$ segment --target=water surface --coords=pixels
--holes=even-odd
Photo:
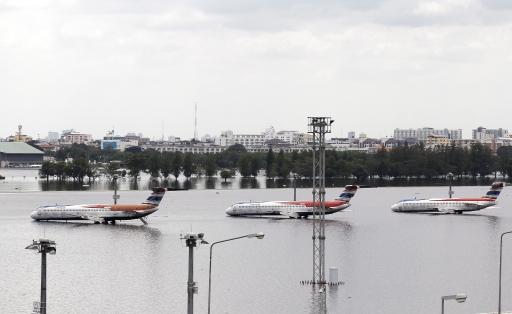
[[[234,189],[230,190],[196,190],[168,192],[161,204],[161,209],[149,218],[148,227],[136,221],[112,225],[96,225],[88,223],[45,223],[30,221],[29,214],[35,207],[46,204],[110,202],[111,191],[0,192],[0,277],[0,313],[29,313],[34,300],[39,299],[40,257],[24,248],[33,238],[46,237],[57,241],[57,255],[48,257],[48,313],[186,313],[187,250],[179,234],[190,231],[204,232],[209,242],[260,231],[266,234],[264,240],[244,239],[217,245],[214,250],[212,282],[212,313],[317,313],[314,295],[310,287],[300,285],[300,281],[311,279],[311,220],[240,218],[225,217],[224,209],[233,203],[243,201],[284,200],[292,198],[292,189]],[[326,293],[329,313],[367,314],[371,313],[408,314],[428,314],[440,312],[440,296],[462,292],[468,295],[467,303],[446,302],[446,313],[475,313],[497,311],[499,233],[512,229],[512,192],[506,187],[500,198],[500,208],[487,209],[473,214],[455,215],[401,214],[390,212],[390,205],[400,199],[413,196],[422,197],[444,196],[448,193],[445,187],[362,188],[352,201],[351,211],[327,216],[327,267],[338,267],[345,285],[329,289]],[[208,246],[204,245],[196,249],[196,264],[195,273],[199,288],[196,298],[196,313],[206,313],[208,278]],[[505,242],[504,257],[504,309],[512,309],[512,237]],[[487,191],[487,186],[456,187],[456,196],[481,196]],[[120,202],[140,202],[148,195],[147,191],[122,191]],[[310,199],[310,189],[298,189],[299,198]],[[342,191],[338,188],[329,188],[327,198],[334,198]]]

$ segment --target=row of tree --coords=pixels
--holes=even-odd
[[[91,151],[87,146],[76,145],[67,149],[67,152],[58,152],[55,156],[58,161],[53,163],[45,162],[40,175],[47,177],[56,176],[60,179],[72,178],[81,182],[85,176],[112,175],[122,169],[127,169],[130,176],[137,177],[144,171],[153,177],[176,178],[181,175],[189,179],[192,175],[209,177],[216,176],[220,171],[222,178],[227,178],[237,172],[243,177],[257,176],[262,169],[268,178],[286,178],[293,176],[308,178],[312,177],[312,155],[311,151],[286,153],[270,151],[266,153],[248,153],[242,145],[233,145],[223,152],[214,154],[202,154],[159,152],[154,150],[138,151],[114,152]],[[370,178],[433,178],[442,177],[450,172],[457,176],[483,177],[499,173],[512,177],[512,147],[501,147],[495,155],[488,147],[476,143],[470,148],[464,148],[449,146],[433,149],[420,145],[399,147],[389,150],[381,150],[374,154],[350,151],[344,152],[326,151],[326,178],[348,178],[353,177],[360,181]],[[71,157],[73,162],[63,162]]]

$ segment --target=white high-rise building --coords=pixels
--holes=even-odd
[[[416,139],[422,141],[426,141],[429,135],[444,136],[451,140],[462,139],[462,129],[454,129],[450,130],[445,128],[446,129],[437,129],[426,127],[423,128],[413,129],[398,129],[398,128],[394,130],[394,139],[399,140],[412,139]]]
[[[495,129],[489,129],[480,126],[476,129],[472,130],[472,139],[481,140],[479,141],[486,140],[508,137],[509,136],[508,131],[507,129],[501,129],[503,128]]]
[[[59,137],[59,133],[58,132],[54,132],[50,131],[49,133],[48,131],[47,139],[49,142],[53,142],[58,141]]]

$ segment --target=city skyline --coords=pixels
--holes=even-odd
[[[425,126],[440,128],[447,126],[468,131],[479,125],[507,128],[511,96],[507,84],[512,65],[509,53],[512,43],[512,4],[498,0],[458,0],[436,1],[372,0],[316,3],[311,1],[234,2],[229,0],[185,2],[156,0],[143,5],[137,1],[5,1],[0,4],[0,84],[4,87],[0,100],[9,117],[0,127],[0,134],[11,134],[21,123],[30,134],[72,128],[99,137],[112,127],[122,133],[141,130],[151,138],[161,137],[163,120],[165,134],[189,138],[194,135],[194,104],[198,103],[198,134],[217,134],[229,128],[244,133],[255,133],[272,124],[300,131],[306,129],[307,116],[331,116],[337,121],[333,126],[333,134],[346,134],[350,129],[382,138],[395,128],[411,128]]]
[[[380,139],[389,138],[402,139],[419,137],[425,139],[428,134],[444,135],[448,138],[454,139],[479,139],[484,135],[476,135],[476,132],[489,132],[494,133],[498,132],[505,135],[493,135],[496,137],[509,137],[508,132],[508,128],[490,128],[481,125],[470,130],[457,129],[446,126],[438,129],[428,126],[409,128],[395,128],[389,132],[384,136],[375,136],[362,130],[358,131],[352,130],[347,131],[342,134],[333,132],[329,134],[328,138],[361,138],[359,137]],[[56,140],[68,133],[77,133],[91,136],[93,140],[108,138],[111,136],[134,136],[145,137],[155,141],[163,140],[166,141],[182,140],[187,141],[195,138],[194,136],[188,137],[181,137],[174,134],[165,134],[163,133],[158,136],[152,137],[148,135],[142,130],[124,132],[120,132],[114,129],[108,130],[97,136],[90,132],[70,128],[63,130],[48,130],[42,134],[32,134],[25,129],[23,125],[17,125],[16,131],[8,134],[0,134],[0,142],[6,140],[11,140],[19,134],[23,136],[27,136],[34,140]],[[271,130],[276,133],[289,132],[298,132],[303,134],[307,133],[307,130],[293,130],[289,128],[276,128],[273,126],[269,126],[252,133],[239,131],[230,129],[222,130],[217,134],[205,132],[197,134],[197,140],[207,139],[213,139],[221,137],[224,133],[229,132],[233,134],[246,135],[260,135],[265,134]],[[416,131],[423,135],[416,135]]]

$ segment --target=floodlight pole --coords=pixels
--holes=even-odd
[[[45,239],[39,239],[39,241],[33,240],[32,244],[26,247],[26,249],[35,250],[39,253],[41,253],[41,279],[40,302],[38,312],[42,314],[46,314],[46,300],[47,290],[46,285],[47,279],[47,258],[46,253],[55,254],[56,251],[55,242],[51,240]]]
[[[41,256],[41,282],[40,303],[40,313],[42,314],[46,314],[46,267],[47,269],[46,260],[46,251],[42,249]]]
[[[184,239],[187,247],[189,248],[189,259],[188,270],[187,293],[188,300],[187,303],[187,314],[193,314],[193,308],[194,296],[198,291],[196,283],[193,279],[194,258],[194,254],[193,250],[197,245],[197,241],[199,241],[199,244],[209,244],[203,239],[204,235],[203,233],[189,233],[181,235],[181,239]]]
[[[195,283],[193,279],[194,257],[193,250],[195,246],[196,248],[196,240],[195,238],[191,238],[186,240],[186,245],[189,249],[189,256],[188,273],[187,292],[188,296],[187,311],[188,314],[193,314],[193,305],[194,295],[196,288]]]
[[[313,134],[313,143],[312,147],[313,161],[313,188],[312,192],[313,196],[313,232],[312,236],[313,242],[313,267],[312,284],[326,285],[325,272],[325,183],[325,134],[331,132],[331,124],[335,121],[328,117],[308,117],[308,133]]]

